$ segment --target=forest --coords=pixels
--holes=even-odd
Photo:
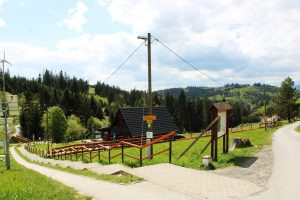
[[[146,97],[146,92],[134,89],[129,91],[122,90],[118,87],[112,86],[99,82],[91,86],[88,81],[72,77],[61,71],[57,75],[47,69],[36,78],[29,79],[18,76],[12,76],[8,73],[5,74],[6,86],[6,90],[11,93],[19,95],[20,113],[20,122],[22,134],[27,137],[32,138],[33,134],[37,137],[44,138],[45,128],[42,124],[43,116],[48,108],[54,106],[59,106],[67,117],[74,116],[78,117],[83,125],[88,130],[89,119],[92,117],[99,120],[104,120],[111,121],[119,108],[124,107],[140,107],[147,106]],[[205,128],[209,123],[211,119],[210,112],[210,108],[213,102],[227,101],[231,103],[233,109],[230,113],[230,126],[233,127],[243,123],[256,122],[260,121],[262,113],[257,111],[264,105],[263,96],[267,100],[269,116],[276,112],[271,105],[274,103],[274,99],[279,90],[276,86],[265,86],[258,83],[253,85],[228,84],[222,88],[203,88],[191,87],[183,89],[177,88],[153,92],[153,106],[166,106],[172,117],[175,123],[181,132],[197,132]],[[266,92],[264,96],[261,88],[267,88]],[[91,137],[91,132],[85,137]],[[226,90],[226,95],[223,94]]]

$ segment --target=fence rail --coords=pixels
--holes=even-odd
[[[72,160],[73,156],[77,161],[80,156],[82,160],[88,159],[91,163],[94,158],[98,157],[99,163],[101,157],[106,158],[110,164],[111,160],[121,156],[122,162],[124,162],[124,158],[127,157],[138,160],[140,162],[140,166],[142,166],[142,161],[153,157],[166,152],[169,151],[169,162],[171,162],[172,148],[172,141],[191,140],[197,138],[197,136],[192,136],[188,138],[174,139],[176,132],[173,131],[165,135],[154,136],[153,140],[148,144],[145,137],[141,138],[135,138],[125,139],[113,141],[106,141],[86,143],[68,145],[66,146],[53,148],[49,153],[34,146],[26,146],[26,149],[31,152],[39,155],[43,157],[51,157],[61,159],[65,159],[69,158]],[[163,142],[169,142],[169,147],[153,154],[149,156],[143,157],[142,153],[144,148]],[[259,129],[265,127],[265,124],[262,123],[243,125],[233,128],[229,128],[229,133],[235,133],[239,132]],[[140,150],[139,155],[141,156],[137,157],[129,154],[125,152],[125,149],[129,147],[135,148]],[[210,130],[203,133],[203,137],[207,137],[211,136],[211,130]],[[121,152],[114,155],[111,155],[113,149],[121,149]],[[282,125],[282,121],[277,123],[273,123],[272,126]],[[104,152],[108,152],[108,155],[105,155]]]
[[[129,142],[130,140],[123,141],[123,140],[113,143],[110,142],[111,146],[106,142],[101,143],[99,142],[94,143],[78,144],[70,145],[61,147],[53,148],[51,151],[51,157],[61,159],[66,159],[68,158],[72,160],[74,156],[77,161],[80,155],[82,160],[88,159],[91,163],[95,157],[98,157],[99,162],[101,157],[106,158],[110,165],[111,160],[121,156],[122,162],[124,162],[124,157],[126,156],[135,159],[139,161],[139,165],[142,166],[142,162],[153,157],[166,152],[169,151],[169,162],[171,163],[172,146],[172,142],[176,133],[175,131],[174,131],[164,135],[154,138],[151,142],[147,143],[146,140],[142,141],[140,145],[133,143]],[[165,142],[169,140],[169,147],[153,154],[145,157],[143,157],[143,149],[161,142]],[[35,153],[43,157],[47,156],[46,152],[35,147],[27,146],[27,150],[31,152]],[[139,157],[136,157],[125,152],[125,147],[130,147],[139,149]],[[121,149],[121,152],[111,156],[111,151],[116,149]],[[108,152],[108,156],[103,155],[104,151]],[[133,142],[137,142],[134,138]]]

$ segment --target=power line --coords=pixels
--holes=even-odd
[[[201,71],[186,60],[175,52],[169,47],[163,43],[158,39],[153,37],[154,39],[171,52],[177,57],[183,61],[185,63],[191,67],[195,70],[197,71],[211,80],[219,85],[223,86],[224,85],[214,79],[208,75]]]
[[[143,41],[129,56],[118,66],[116,70],[107,77],[103,83],[104,83],[114,75],[127,61],[138,51],[143,44],[145,44],[145,41]]]

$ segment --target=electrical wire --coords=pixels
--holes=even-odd
[[[117,67],[115,71],[108,76],[103,83],[104,83],[112,77],[125,63],[138,51],[143,44],[145,44],[145,41],[143,41],[129,56]]]
[[[154,39],[171,52],[177,57],[180,59],[189,66],[193,68],[193,69],[197,71],[211,80],[219,85],[223,86],[223,84],[222,84],[211,77],[198,69],[185,59],[172,50],[171,48],[166,45],[158,39],[154,37],[153,37]]]

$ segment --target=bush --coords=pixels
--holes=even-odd
[[[45,135],[47,135],[47,120],[48,122],[48,136],[52,138],[53,142],[60,142],[64,141],[65,137],[65,134],[67,126],[67,120],[65,115],[62,109],[58,106],[54,106],[49,108],[48,108],[46,113],[44,113],[43,117],[42,126],[45,132]]]
[[[68,118],[67,122],[66,139],[72,141],[77,140],[84,137],[86,132],[86,130],[82,124],[79,118],[74,115],[72,115]]]
[[[106,126],[109,125],[109,118],[107,117],[103,118],[105,119],[99,120],[98,118],[94,117],[90,117],[88,120],[87,125],[88,133],[89,135],[93,135],[96,130]]]

